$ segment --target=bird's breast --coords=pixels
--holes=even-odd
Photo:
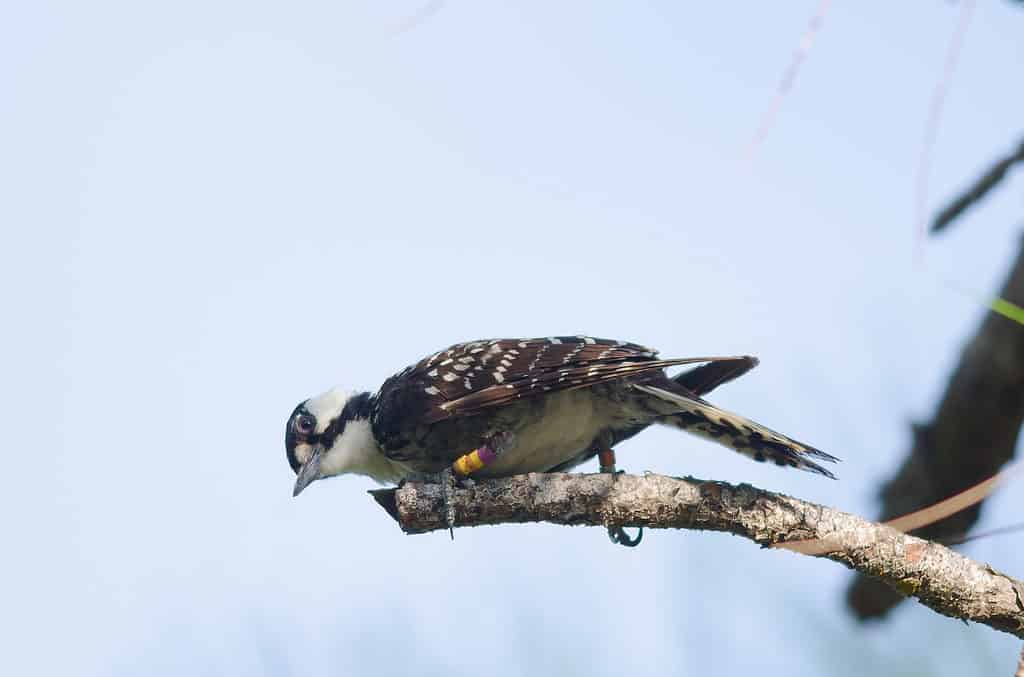
[[[590,389],[580,389],[543,396],[510,408],[506,416],[499,417],[498,426],[514,433],[514,441],[510,448],[503,451],[493,463],[474,475],[483,477],[494,477],[531,472],[544,472],[577,456],[591,445],[595,439],[610,423],[605,407]]]

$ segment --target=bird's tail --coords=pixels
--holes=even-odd
[[[687,431],[724,445],[757,461],[770,461],[782,466],[793,467],[821,474],[834,479],[833,473],[809,459],[835,462],[840,459],[769,429],[749,419],[721,409],[701,399],[653,385],[634,384],[634,388],[650,395],[665,403],[669,404],[677,411],[664,415],[661,422]]]

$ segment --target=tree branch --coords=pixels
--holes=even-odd
[[[970,186],[967,190],[948,205],[936,216],[930,229],[933,234],[944,229],[971,207],[982,200],[989,192],[1003,180],[1013,165],[1020,162],[1024,162],[1024,138],[1015,150],[995,163]]]
[[[882,521],[887,520],[938,502],[998,473],[1000,468],[1012,458],[1024,418],[1024,327],[1003,316],[990,312],[963,351],[932,421],[914,428],[913,447],[899,471],[882,488]],[[847,594],[848,605],[860,619],[880,617],[903,599],[889,588],[869,579],[859,578],[852,583]],[[938,540],[964,537],[979,518],[981,503],[918,531],[922,537]],[[1018,305],[1024,304],[1024,251],[1023,247],[999,296]]]
[[[544,521],[562,525],[634,526],[722,531],[745,537],[766,547],[810,539],[823,539],[830,551],[820,555],[885,582],[943,615],[981,623],[1024,639],[1024,584],[938,544],[916,538],[850,514],[750,486],[653,475],[566,474],[556,473],[524,475],[478,482],[473,487],[455,491],[456,525],[467,526]],[[440,485],[407,483],[400,488],[370,492],[408,534],[445,529]]]

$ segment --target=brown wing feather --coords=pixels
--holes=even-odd
[[[499,406],[520,398],[592,386],[678,365],[714,361],[733,358],[708,357],[661,360],[655,359],[656,352],[637,345],[583,337],[555,338],[558,343],[551,343],[551,339],[534,339],[516,342],[521,351],[511,360],[499,361],[498,365],[503,368],[492,385],[466,393],[455,399],[450,398],[429,415],[426,422],[435,422],[451,416],[473,415],[494,406]]]
[[[425,358],[385,381],[377,395],[379,436],[402,435],[405,424],[419,422],[435,422],[456,414],[446,405],[479,392],[487,391],[487,399],[495,393],[491,388],[520,380],[533,371],[544,373],[563,366],[575,367],[628,360],[654,360],[658,351],[633,343],[581,336],[561,336],[544,338],[480,340],[456,344]],[[401,422],[394,431],[384,431],[382,421]]]

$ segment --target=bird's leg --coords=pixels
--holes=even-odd
[[[435,473],[425,472],[412,472],[399,482],[399,488],[407,482],[416,482],[426,484],[436,484],[440,486],[442,495],[442,502],[445,520],[452,538],[454,539],[453,529],[455,516],[454,503],[454,493],[459,480],[452,466],[448,466]]]
[[[616,527],[608,527],[608,535],[610,540],[614,543],[627,547],[635,547],[641,542],[643,535],[643,528],[640,526],[637,536],[633,538],[628,535],[623,527],[618,526]],[[616,470],[616,458],[614,450],[605,442],[599,442],[599,449],[598,456],[600,472],[604,473],[617,474],[621,471]]]
[[[460,457],[454,461],[452,465],[446,468],[439,473],[443,496],[446,524],[448,525],[451,538],[455,539],[453,529],[455,520],[454,495],[456,481],[467,484],[471,483],[469,476],[495,461],[502,453],[513,445],[515,440],[513,434],[509,432],[501,432],[490,436],[485,444]]]

